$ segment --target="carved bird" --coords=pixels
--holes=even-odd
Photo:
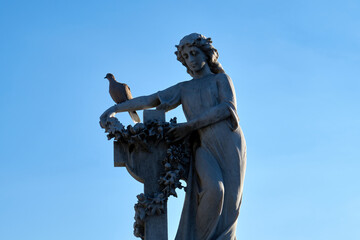
[[[107,73],[107,74],[104,78],[109,80],[109,92],[111,97],[114,101],[116,104],[132,99],[132,95],[131,94],[130,89],[127,84],[116,81],[114,75],[110,73]],[[134,122],[140,122],[140,119],[136,111],[129,111],[129,113],[131,117]]]

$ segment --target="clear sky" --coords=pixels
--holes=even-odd
[[[79,240],[124,240],[133,239],[133,206],[136,202],[136,195],[142,192],[142,185],[131,178],[125,168],[114,168],[112,144],[98,124],[100,114],[113,103],[108,93],[108,83],[103,78],[107,72],[113,73],[119,81],[128,83],[134,96],[150,94],[191,78],[174,56],[175,46],[183,36],[196,31],[211,38],[220,55],[219,60],[228,75],[232,78],[236,89],[240,122],[247,140],[248,160],[243,199],[237,232],[238,240],[307,240],[360,239],[360,181],[359,177],[360,97],[360,2],[356,0],[315,0],[291,1],[287,0],[185,1],[166,0],[162,1],[79,1],[75,0],[49,1],[13,1],[0,0],[0,110],[0,240]],[[183,193],[179,199],[171,198],[169,205],[169,240],[174,238],[182,205]],[[180,107],[166,115],[168,119],[174,116],[181,122],[185,120]],[[118,119],[126,125],[131,123],[128,114],[117,114]]]

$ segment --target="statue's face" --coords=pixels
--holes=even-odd
[[[194,46],[190,46],[190,47],[185,45],[181,52],[182,56],[185,60],[185,62],[188,68],[194,72],[198,72],[198,71],[202,70],[207,63],[207,58],[203,51],[198,48]]]

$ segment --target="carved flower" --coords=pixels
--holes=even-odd
[[[106,132],[115,136],[116,133],[119,132],[121,133],[124,129],[124,126],[119,122],[117,118],[113,117],[109,118],[106,124]]]
[[[163,162],[165,173],[160,178],[158,182],[161,187],[161,192],[155,193],[152,195],[139,194],[137,197],[139,202],[134,206],[135,212],[134,235],[143,239],[144,239],[144,226],[146,217],[155,214],[161,214],[165,212],[164,207],[168,197],[171,195],[177,197],[176,188],[183,188],[180,182],[180,179],[185,179],[186,174],[189,166],[191,149],[186,141],[175,145],[168,141],[164,135],[169,129],[177,125],[177,118],[170,119],[170,123],[163,123],[151,122],[146,124],[138,123],[133,126],[129,126],[126,128],[114,117],[107,119],[105,130],[108,134],[108,139],[114,138],[116,140],[126,144],[137,144],[137,146],[141,146],[145,151],[149,150],[149,144],[157,143],[165,138],[169,145],[168,146],[166,157]]]
[[[170,170],[171,168],[171,164],[169,163],[165,163],[165,165],[164,166],[166,171]]]
[[[152,201],[154,203],[159,204],[163,204],[165,200],[164,194],[162,193],[156,193]]]
[[[144,130],[145,129],[145,125],[142,123],[136,123],[133,128],[136,133],[140,133],[139,132]]]

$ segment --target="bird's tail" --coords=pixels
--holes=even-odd
[[[137,113],[135,112],[137,111],[135,111],[130,112],[129,110],[129,115],[130,115],[133,121],[139,123],[140,121],[140,119]]]

